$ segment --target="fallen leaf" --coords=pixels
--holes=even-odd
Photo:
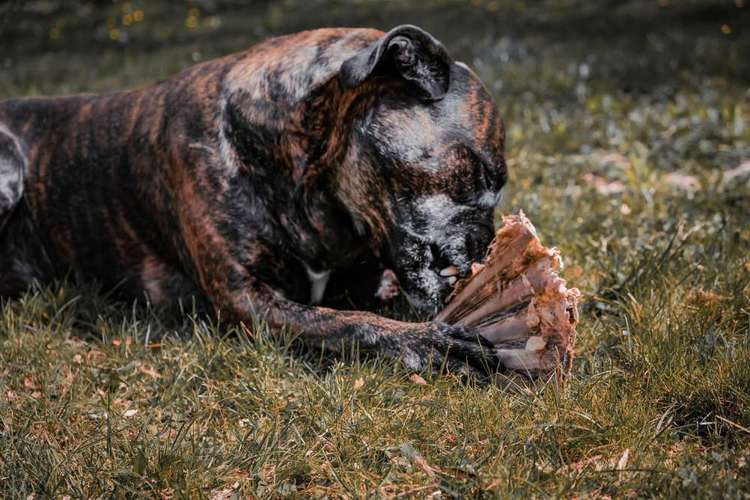
[[[409,443],[405,443],[399,448],[403,456],[408,459],[418,468],[429,477],[435,477],[437,469],[429,465],[422,455]]]
[[[573,265],[575,266],[566,267],[563,272],[566,279],[576,279],[581,277],[585,273],[582,267],[577,265]]]
[[[139,366],[139,371],[144,374],[149,376],[154,379],[159,379],[160,375],[158,371],[153,368],[149,366],[143,365]]]
[[[123,415],[125,418],[129,418],[135,416],[138,412],[138,410],[136,409],[129,409],[124,412]]]
[[[596,191],[603,195],[619,194],[625,192],[627,188],[625,184],[619,180],[609,181],[605,177],[598,173],[588,173],[583,176],[584,183],[585,182],[596,189]]]
[[[360,377],[355,381],[353,386],[355,390],[359,390],[360,389],[364,386],[364,382],[363,378]]]
[[[747,175],[750,180],[750,160],[745,160],[738,166],[723,173],[723,177],[722,184],[725,188],[729,184],[733,182],[737,179]]]
[[[686,174],[679,172],[671,172],[664,175],[664,180],[668,185],[687,191],[696,191],[701,188],[701,184],[698,178],[692,175]]]
[[[421,386],[427,385],[427,381],[418,374],[414,373],[410,375],[409,380],[413,383],[417,385],[423,385]]]

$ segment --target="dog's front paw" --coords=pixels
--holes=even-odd
[[[492,345],[473,330],[458,326],[434,322],[423,324],[422,328],[408,334],[402,347],[401,360],[410,370],[421,371],[431,366],[434,369],[446,368],[452,372],[466,373],[470,372],[491,373],[501,369],[500,361],[495,354]]]

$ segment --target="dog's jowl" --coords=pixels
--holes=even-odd
[[[493,234],[493,211],[506,178],[503,126],[495,104],[475,74],[463,64],[451,60],[441,43],[416,26],[400,26],[386,33],[367,29],[321,29],[268,40],[244,52],[196,65],[166,81],[132,91],[103,95],[14,99],[0,102],[0,295],[15,296],[35,281],[43,283],[67,276],[99,282],[129,296],[163,302],[195,295],[207,300],[223,318],[240,322],[262,317],[275,329],[289,325],[311,344],[336,349],[352,344],[401,358],[410,368],[421,369],[428,362],[485,365],[494,362],[474,333],[439,323],[402,323],[367,312],[325,308],[331,290],[370,286],[369,296],[392,296],[394,271],[404,295],[418,311],[434,312],[443,302],[456,275],[468,273],[472,261],[480,260]]]

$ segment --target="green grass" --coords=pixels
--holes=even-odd
[[[358,4],[354,16],[382,26],[407,21],[428,25],[478,71],[495,93],[508,125],[510,184],[499,214],[523,209],[537,226],[545,242],[560,247],[566,264],[564,275],[585,294],[573,375],[563,389],[553,384],[484,383],[424,372],[425,385],[397,364],[374,356],[333,356],[304,348],[290,332],[273,338],[262,325],[254,325],[255,335],[217,328],[210,318],[186,311],[156,310],[115,302],[94,288],[64,284],[31,291],[20,300],[3,303],[0,315],[0,497],[93,496],[231,497],[238,496],[466,496],[700,496],[740,498],[750,497],[750,187],[747,175],[726,182],[727,172],[750,159],[750,113],[747,52],[750,23],[729,4],[689,2],[668,12],[686,21],[671,23],[656,2],[636,1],[610,15],[611,31],[562,36],[566,24],[588,14],[573,2],[544,2],[528,13],[516,3],[477,2],[477,7],[441,1],[430,18],[418,6]],[[168,18],[141,25],[127,44],[98,47],[104,68],[92,67],[91,46],[64,39],[34,47],[38,36],[71,13],[38,14],[33,23],[18,12],[7,72],[0,73],[0,96],[110,89],[149,81],[189,64],[198,45],[205,57],[249,43],[253,35],[239,36],[240,26],[260,26],[261,34],[303,28],[304,7],[292,13],[270,6],[254,19],[246,11],[206,13],[224,20],[220,28],[201,25],[191,34],[180,13],[162,44],[150,47]],[[675,171],[695,177],[696,189],[678,187],[667,174]],[[312,25],[348,23],[333,7],[330,20],[310,19]],[[474,30],[446,26],[447,19],[475,20]],[[93,26],[122,5],[93,10]],[[95,42],[100,32],[80,29],[75,36]],[[732,22],[732,36],[720,32],[722,22]]]

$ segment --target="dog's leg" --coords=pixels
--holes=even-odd
[[[25,159],[18,141],[16,137],[0,122],[0,233],[23,196],[23,187],[25,172]]]
[[[490,345],[474,332],[460,327],[431,322],[413,323],[399,321],[362,311],[345,311],[305,305],[286,299],[280,292],[256,278],[253,269],[266,270],[284,266],[270,256],[262,257],[261,247],[256,247],[250,262],[241,257],[241,252],[226,251],[227,246],[217,245],[213,247],[201,246],[194,256],[201,287],[222,319],[232,322],[243,322],[249,325],[255,320],[265,321],[275,332],[287,327],[298,333],[307,344],[329,350],[338,351],[356,346],[363,351],[376,352],[402,360],[408,368],[419,371],[431,364],[434,368],[445,365],[452,371],[462,370],[467,363],[475,369],[490,371],[499,368],[499,361]]]
[[[25,176],[26,160],[17,138],[0,121],[0,297],[16,296],[24,291],[35,280],[39,280],[41,275],[37,268],[31,263],[35,255],[40,252],[40,245],[37,244],[27,223],[28,219],[20,214],[23,208],[19,206],[23,196],[23,185]],[[10,222],[13,217],[16,222]]]
[[[491,345],[474,333],[462,328],[439,323],[409,323],[386,318],[369,312],[357,311],[345,311],[303,305],[285,299],[278,293],[265,287],[258,287],[234,296],[232,303],[235,316],[242,316],[241,320],[247,321],[253,318],[264,320],[275,332],[287,326],[300,334],[305,342],[313,346],[337,352],[355,345],[362,351],[376,352],[399,359],[410,369],[418,371],[425,369],[430,363],[436,368],[445,365],[452,371],[461,371],[467,363],[472,367],[483,371],[497,369],[500,363],[492,352]]]

